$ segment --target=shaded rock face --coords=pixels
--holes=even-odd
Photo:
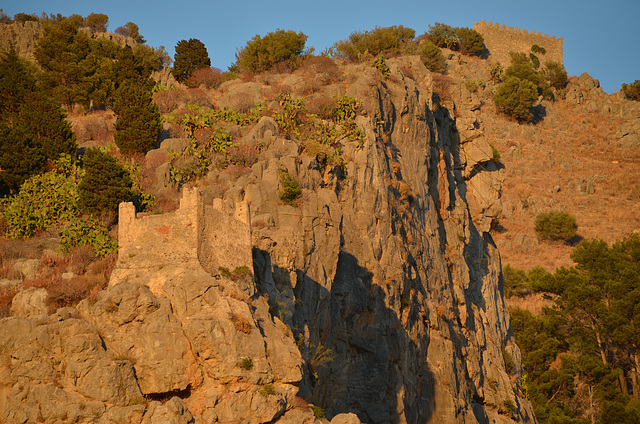
[[[347,90],[347,95],[356,96],[367,111],[379,111],[378,125],[362,117],[359,123],[369,137],[361,150],[347,144],[341,152],[348,159],[345,179],[336,179],[332,172],[286,148],[281,150],[282,156],[256,163],[243,197],[251,203],[253,216],[269,224],[254,232],[254,244],[259,248],[255,260],[258,288],[281,305],[288,324],[299,334],[308,371],[300,386],[303,397],[326,407],[328,413],[353,412],[366,423],[411,422],[511,422],[504,410],[505,400],[516,405],[513,420],[534,420],[530,404],[523,396],[518,371],[505,369],[503,349],[520,362],[501,288],[499,255],[487,230],[487,204],[499,203],[499,183],[481,190],[474,187],[473,179],[499,172],[499,165],[490,165],[489,155],[470,154],[472,144],[484,146],[480,125],[470,125],[463,144],[452,114],[431,99],[430,75],[417,60],[410,58],[398,63],[389,61],[393,77],[385,80],[366,68],[349,72],[359,76]],[[272,188],[278,167],[296,176],[305,190],[300,208],[277,205]],[[456,98],[457,114],[473,122],[473,102],[466,103]],[[322,363],[321,349],[330,349],[334,360]],[[414,79],[405,78],[400,66],[412,68]],[[469,204],[479,204],[473,217]],[[278,139],[273,144],[287,145],[287,141]]]

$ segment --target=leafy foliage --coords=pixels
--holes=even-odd
[[[524,369],[527,377],[527,393],[532,401],[537,419],[543,424],[562,422],[580,424],[587,422],[610,423],[635,423],[639,416],[637,398],[640,394],[640,385],[636,377],[639,371],[638,350],[640,343],[640,236],[633,234],[610,246],[602,240],[585,240],[576,247],[570,256],[578,265],[571,268],[560,268],[553,274],[532,270],[521,283],[555,298],[555,308],[546,308],[541,315],[536,316],[526,311],[515,309],[511,311],[512,322],[517,342],[521,349]]]
[[[429,24],[429,31],[423,36],[437,46],[443,48],[447,48],[455,51],[459,51],[463,54],[480,56],[484,51],[484,40],[481,34],[474,30],[464,27],[454,27],[444,24],[436,22],[433,26]]]
[[[622,94],[628,99],[638,101],[640,101],[640,80],[636,80],[631,84],[622,84],[621,89]]]
[[[111,94],[110,90],[111,78],[111,65],[119,47],[109,40],[103,39],[97,40],[91,39],[86,32],[78,30],[78,26],[68,17],[56,23],[45,27],[43,35],[38,41],[34,54],[39,64],[44,71],[41,77],[42,85],[60,102],[70,107],[75,103],[81,104],[88,110],[93,102],[95,106],[103,106]]]
[[[158,107],[152,100],[153,96],[151,87],[136,80],[126,80],[117,90],[113,108],[117,116],[115,127],[116,131],[114,138],[116,144],[123,154],[128,154],[148,151],[155,145],[162,127],[161,118]]]
[[[70,252],[74,247],[81,246],[92,246],[98,256],[106,256],[117,251],[118,243],[111,239],[108,231],[96,220],[90,217],[81,218],[77,217],[72,217],[60,231],[60,246],[64,252]]]
[[[104,14],[96,13],[90,13],[84,20],[84,25],[89,28],[90,28],[92,32],[106,32],[108,24],[108,16]]]
[[[532,119],[531,108],[539,96],[550,97],[551,92],[544,72],[538,72],[535,67],[529,56],[524,53],[515,53],[511,52],[511,65],[505,70],[503,79],[504,83],[499,85],[494,100],[500,111],[520,121],[528,121]],[[557,65],[552,64],[550,68],[544,68],[548,70],[549,80],[560,86],[562,83],[562,69]]]
[[[53,162],[62,154],[75,154],[76,147],[75,138],[60,106],[39,89],[30,67],[13,52],[8,52],[0,60],[0,188],[15,190],[29,177],[43,171],[47,161]]]
[[[417,47],[417,52],[425,66],[429,70],[433,72],[444,73],[446,70],[446,62],[441,49],[432,42],[428,40],[421,40]]]
[[[296,180],[285,170],[279,170],[279,178],[281,189],[281,191],[279,196],[281,201],[285,204],[292,206],[296,206],[296,201],[302,195],[302,190]]]
[[[182,83],[186,82],[195,70],[210,68],[211,62],[205,45],[198,39],[192,38],[188,40],[182,40],[178,42],[175,48],[174,63],[173,73],[176,80]]]
[[[115,32],[121,35],[132,38],[138,43],[144,43],[146,42],[143,37],[139,32],[139,28],[138,25],[132,22],[127,22],[125,25],[116,29]]]
[[[535,230],[541,239],[548,240],[563,240],[567,241],[575,236],[577,231],[577,227],[576,218],[565,211],[557,212],[554,211],[546,213],[541,213],[535,217]]]
[[[91,213],[97,213],[116,210],[120,202],[129,201],[133,194],[131,188],[133,183],[128,172],[113,157],[97,148],[87,149],[82,159],[85,172],[78,187],[79,197],[78,204],[81,210]]]
[[[352,60],[364,60],[374,56],[384,55],[388,56],[398,54],[415,36],[415,31],[412,29],[401,26],[379,27],[375,27],[373,30],[361,32],[354,32],[345,40],[339,41],[334,44],[332,48],[333,54],[340,58]]]
[[[308,37],[303,32],[287,31],[279,29],[269,33],[263,37],[256,35],[236,54],[236,61],[229,70],[250,73],[257,73],[269,70],[277,66],[281,70],[295,70],[299,65],[300,60],[305,54],[305,44]]]
[[[23,183],[18,194],[13,197],[3,199],[0,204],[2,208],[2,215],[7,225],[6,236],[14,238],[32,236],[37,230],[46,230],[59,223],[69,219],[78,213],[78,192],[76,187],[75,178],[66,168],[60,165],[60,169],[53,170],[43,174],[34,176]]]
[[[564,67],[561,63],[550,61],[545,64],[544,73],[545,78],[550,86],[555,88],[558,90],[564,89],[568,83],[568,76],[566,71]]]
[[[527,121],[531,120],[532,116],[530,109],[538,98],[537,89],[536,85],[528,80],[515,77],[507,77],[503,84],[499,85],[493,100],[500,111],[514,118],[519,121]]]

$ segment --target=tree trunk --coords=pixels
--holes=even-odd
[[[640,357],[638,353],[634,353],[633,356],[635,365],[635,369],[633,370],[631,375],[633,391],[633,399],[640,399]]]
[[[608,364],[604,347],[599,331],[595,331],[597,341],[602,361],[606,366]]]
[[[624,395],[628,395],[627,382],[627,378],[626,380],[625,374],[623,369],[620,370],[619,378],[619,382],[621,390]]]

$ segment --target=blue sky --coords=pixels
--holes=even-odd
[[[308,35],[307,46],[313,46],[319,52],[353,32],[372,29],[376,26],[402,25],[415,29],[417,36],[427,31],[429,25],[438,22],[454,26],[472,27],[475,22],[484,20],[563,37],[564,41],[564,63],[569,75],[579,75],[585,71],[599,80],[605,91],[611,93],[617,91],[623,83],[631,83],[640,77],[640,31],[637,26],[640,13],[640,0],[610,0],[605,2],[590,0],[544,0],[530,1],[510,0],[482,1],[478,0],[434,1],[327,0],[319,2],[283,0],[260,1],[248,0],[236,1],[232,0],[200,2],[189,0],[126,1],[116,0],[95,3],[84,0],[2,0],[0,6],[9,16],[21,12],[38,14],[42,12],[67,15],[75,13],[85,16],[93,12],[108,14],[110,31],[130,21],[137,24],[148,45],[156,47],[163,45],[172,56],[177,41],[196,37],[206,45],[213,65],[224,70],[235,60],[235,52],[256,34],[263,35],[277,29],[301,31]]]

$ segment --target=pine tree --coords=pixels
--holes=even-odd
[[[75,155],[76,149],[75,137],[58,103],[48,97],[39,89],[28,65],[14,53],[10,52],[0,59],[0,189],[15,191],[30,176],[43,171],[47,161],[56,161],[61,153]]]
[[[188,80],[194,70],[210,67],[211,63],[208,53],[205,46],[199,39],[192,39],[187,40],[182,40],[178,42],[175,48],[174,63],[173,73],[176,80],[183,83]]]
[[[130,176],[127,170],[122,167],[113,157],[97,148],[91,148],[86,151],[82,158],[85,173],[78,187],[79,195],[79,206],[81,210],[91,213],[97,213],[116,210],[120,202],[129,201],[133,194],[131,189],[133,184]]]

